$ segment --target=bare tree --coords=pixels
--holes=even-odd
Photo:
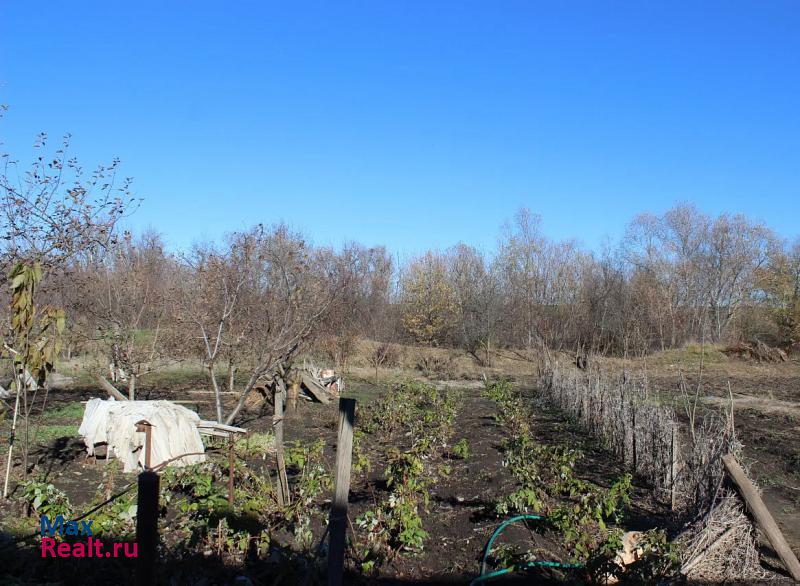
[[[60,147],[53,153],[47,151],[47,134],[40,134],[34,145],[35,155],[33,161],[27,169],[21,169],[19,162],[7,154],[0,155],[0,230],[2,234],[2,273],[6,275],[14,259],[39,262],[45,271],[53,267],[62,268],[75,256],[91,254],[107,245],[113,237],[115,224],[137,204],[130,191],[131,178],[118,179],[120,161],[115,159],[108,165],[100,165],[91,173],[87,175],[76,159],[68,156],[69,136],[65,137]]]
[[[710,230],[708,251],[704,258],[703,271],[708,280],[707,294],[713,320],[715,340],[721,340],[725,329],[731,321],[739,308],[756,287],[758,272],[767,262],[776,249],[776,239],[773,233],[762,224],[751,222],[742,215],[730,216],[723,214],[716,219]]]
[[[199,335],[201,354],[215,394],[218,421],[232,422],[244,406],[248,396],[260,380],[267,380],[286,366],[314,332],[314,328],[325,315],[343,284],[336,281],[338,259],[324,252],[311,249],[300,236],[292,233],[282,225],[269,230],[259,227],[247,232],[230,235],[224,248],[197,247],[184,266],[187,276],[180,298],[184,324]],[[237,399],[232,409],[225,415],[216,367],[224,348],[228,349],[238,364],[247,368],[249,375],[245,384],[236,390]]]
[[[91,318],[92,330],[87,333],[100,342],[113,366],[112,379],[121,374],[122,382],[126,382],[129,399],[134,400],[137,384],[141,378],[166,366],[179,354],[175,339],[174,324],[171,318],[169,298],[173,291],[176,263],[165,255],[161,236],[149,230],[136,239],[128,232],[124,238],[110,247],[91,264],[85,265],[78,281],[82,284],[71,306],[80,309],[80,314]]]
[[[491,362],[490,354],[493,341],[496,335],[496,327],[500,319],[501,312],[500,301],[498,297],[499,285],[493,266],[488,263],[484,255],[474,248],[461,243],[448,250],[448,270],[450,282],[455,295],[456,311],[454,335],[456,343],[467,351],[479,364],[488,366]]]

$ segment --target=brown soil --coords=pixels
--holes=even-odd
[[[493,512],[495,500],[513,491],[515,483],[502,464],[500,446],[502,431],[492,417],[494,405],[480,395],[480,385],[470,380],[448,386],[464,389],[452,443],[466,437],[472,454],[466,461],[444,457],[430,463],[431,469],[451,466],[450,475],[440,475],[431,490],[430,506],[423,516],[424,526],[430,535],[423,553],[413,556],[399,556],[373,577],[363,578],[354,566],[349,567],[348,583],[466,583],[477,575],[483,546],[500,521]],[[704,372],[703,395],[709,395],[708,406],[717,406],[728,395],[728,382],[733,390],[736,422],[753,475],[764,490],[764,499],[795,550],[800,551],[800,439],[797,411],[800,400],[800,369],[795,364],[748,368],[738,363],[712,366]],[[103,476],[103,460],[87,459],[81,439],[64,437],[31,450],[37,473],[45,473],[50,481],[66,492],[78,510],[92,499]],[[586,455],[579,463],[578,475],[606,487],[624,471],[601,446],[563,418],[536,402],[534,429],[540,442],[578,446]],[[287,416],[286,433],[287,441],[324,438],[326,462],[332,468],[335,455],[336,407],[301,402],[297,412]],[[387,489],[382,478],[384,463],[375,458],[384,444],[408,445],[409,437],[375,437],[376,444],[369,446],[374,466],[370,475],[354,475],[350,499],[350,519],[354,522],[357,516],[385,496]],[[626,513],[623,525],[627,529],[665,528],[669,531],[676,529],[667,510],[653,498],[647,486],[636,484],[632,506]],[[501,541],[540,549],[559,560],[568,555],[556,535],[538,535],[530,527],[518,526],[505,533]],[[665,393],[676,397],[678,369],[663,367],[651,373],[651,382]],[[385,389],[365,381],[353,381],[347,392],[362,404],[379,399]],[[68,403],[98,395],[96,391],[83,389],[50,393],[48,412]],[[203,388],[206,381],[188,381],[167,392],[144,387],[140,390],[142,399],[174,398],[193,388]],[[271,413],[247,413],[240,425],[252,430],[265,430],[271,428]],[[14,500],[0,503],[0,520],[25,514]],[[328,504],[320,502],[320,513],[315,525],[315,535],[320,538]],[[535,578],[526,575],[522,580],[570,580],[570,576],[549,573]],[[211,418],[211,405],[202,403],[203,397],[195,404],[202,416]],[[119,474],[118,487],[130,482],[134,476]],[[687,377],[688,385],[696,384],[696,378]]]

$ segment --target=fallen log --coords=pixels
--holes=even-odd
[[[752,483],[733,455],[727,454],[722,459],[725,468],[734,483],[745,500],[750,511],[794,580],[800,582],[800,563],[788,544],[769,511]]]

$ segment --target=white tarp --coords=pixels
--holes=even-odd
[[[118,401],[95,398],[88,401],[79,431],[84,440],[89,455],[93,455],[95,444],[107,443],[109,454],[122,460],[125,472],[133,472],[140,466],[144,468],[145,456],[144,452],[145,432],[136,432],[136,423],[144,419],[152,424],[151,437],[151,466],[155,467],[162,462],[190,453],[201,453],[197,455],[182,457],[167,465],[182,466],[205,461],[204,448],[197,425],[200,420],[196,413],[182,406],[166,401]]]

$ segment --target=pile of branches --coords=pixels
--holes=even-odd
[[[682,545],[681,573],[693,582],[722,583],[730,581],[752,583],[767,579],[771,574],[760,565],[756,531],[750,519],[743,510],[742,502],[736,494],[726,489],[721,493],[708,513],[693,523],[681,534],[679,541]]]
[[[726,355],[754,361],[772,363],[787,362],[788,356],[786,352],[780,348],[770,346],[759,340],[752,343],[746,342],[739,342],[722,350]]]

